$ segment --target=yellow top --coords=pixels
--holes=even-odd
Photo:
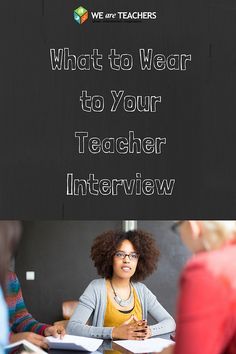
[[[105,315],[104,320],[104,327],[116,327],[120,325],[124,322],[130,319],[131,316],[134,315],[139,319],[137,320],[142,320],[142,310],[140,302],[135,290],[132,288],[133,293],[134,297],[134,305],[133,310],[127,313],[120,312],[120,310],[116,309],[109,297],[108,295],[107,298],[107,303]]]

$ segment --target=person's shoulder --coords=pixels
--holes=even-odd
[[[15,272],[9,270],[7,274],[7,280],[10,281],[14,281],[18,280],[17,276]]]
[[[199,270],[205,267],[209,260],[209,252],[199,252],[192,256],[187,262],[185,266],[185,269],[194,270]]]
[[[212,257],[215,258],[215,255],[211,252],[201,252],[194,255],[190,259],[186,264],[182,271],[180,279],[180,285],[188,284],[188,286],[197,287],[205,287],[212,286],[212,282],[216,284],[215,273],[216,268],[211,266],[212,262]],[[213,261],[214,265],[217,263]]]
[[[216,250],[209,252],[209,260],[208,262],[209,264],[214,263],[215,265],[219,265],[222,267],[227,267],[228,264],[230,264],[232,269],[232,264],[236,268],[235,262],[234,262],[236,255],[236,244],[232,244],[230,243],[225,245],[224,245],[220,248]]]
[[[100,289],[104,287],[105,285],[105,279],[103,278],[97,278],[99,279],[95,279],[90,282],[88,286],[89,287],[93,289]]]
[[[236,288],[235,273],[236,272],[231,270],[232,266],[228,266],[233,262],[225,262],[225,252],[228,253],[223,249],[220,249],[207,252],[202,252],[193,256],[187,263],[182,272],[180,280],[181,301],[185,304],[186,308],[188,308],[188,304],[191,304],[194,298],[196,308],[201,308],[202,313],[207,310],[215,310],[217,308],[225,311],[225,307],[231,306],[231,303],[233,284]],[[235,291],[233,295],[235,299]],[[215,301],[211,302],[213,298]]]
[[[140,292],[145,293],[149,293],[150,291],[146,285],[140,282],[135,282],[134,284],[133,282],[134,289]]]
[[[192,256],[186,264],[184,268],[184,273],[199,274],[205,272],[222,273],[222,271],[226,271],[230,263],[230,269],[232,269],[232,264],[235,264],[235,272],[236,270],[236,265],[234,261],[236,256],[236,245],[227,245],[219,249],[206,252],[201,252]]]
[[[10,287],[19,286],[17,287],[21,286],[18,284],[20,284],[17,276],[16,273],[15,273],[12,271],[8,271],[7,276],[7,286]]]
[[[105,279],[103,278],[96,278],[98,279],[94,279],[89,283],[95,286],[97,285],[101,285],[105,283]]]
[[[12,294],[17,294],[20,289],[20,284],[16,274],[12,271],[8,271],[7,276],[7,296],[14,295]]]
[[[144,284],[140,282],[135,282],[137,283],[133,283],[134,288],[141,299],[144,301],[150,302],[156,299],[156,295]]]

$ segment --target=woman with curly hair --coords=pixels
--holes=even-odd
[[[118,231],[109,231],[98,236],[94,241],[91,251],[91,256],[98,273],[103,278],[94,280],[90,283],[80,298],[79,304],[68,324],[67,329],[68,334],[78,335],[106,339],[126,339],[143,340],[152,336],[158,335],[170,332],[175,329],[175,322],[166,310],[160,305],[155,296],[146,286],[139,281],[144,279],[151,274],[156,268],[159,255],[159,251],[156,247],[154,239],[148,233],[138,230],[126,232]],[[147,316],[148,312],[154,318],[157,324],[150,326],[147,325]],[[86,324],[92,315],[92,326]]]

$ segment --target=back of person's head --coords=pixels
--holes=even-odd
[[[16,250],[18,242],[20,238],[21,232],[21,223],[18,221],[0,221],[0,285],[4,292],[5,292],[5,285],[6,277],[10,263],[10,261]]]
[[[205,220],[201,222],[203,227],[203,231],[202,234],[204,245],[207,251],[208,250],[216,249],[218,248],[229,242],[236,240],[236,221],[234,220]]]

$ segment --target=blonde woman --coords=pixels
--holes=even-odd
[[[166,349],[163,353],[186,354],[231,354],[236,353],[236,221],[200,221],[188,220],[175,223],[173,229],[179,233],[182,241],[194,254],[183,270],[180,281],[180,291],[177,312],[177,320],[176,345]]]

